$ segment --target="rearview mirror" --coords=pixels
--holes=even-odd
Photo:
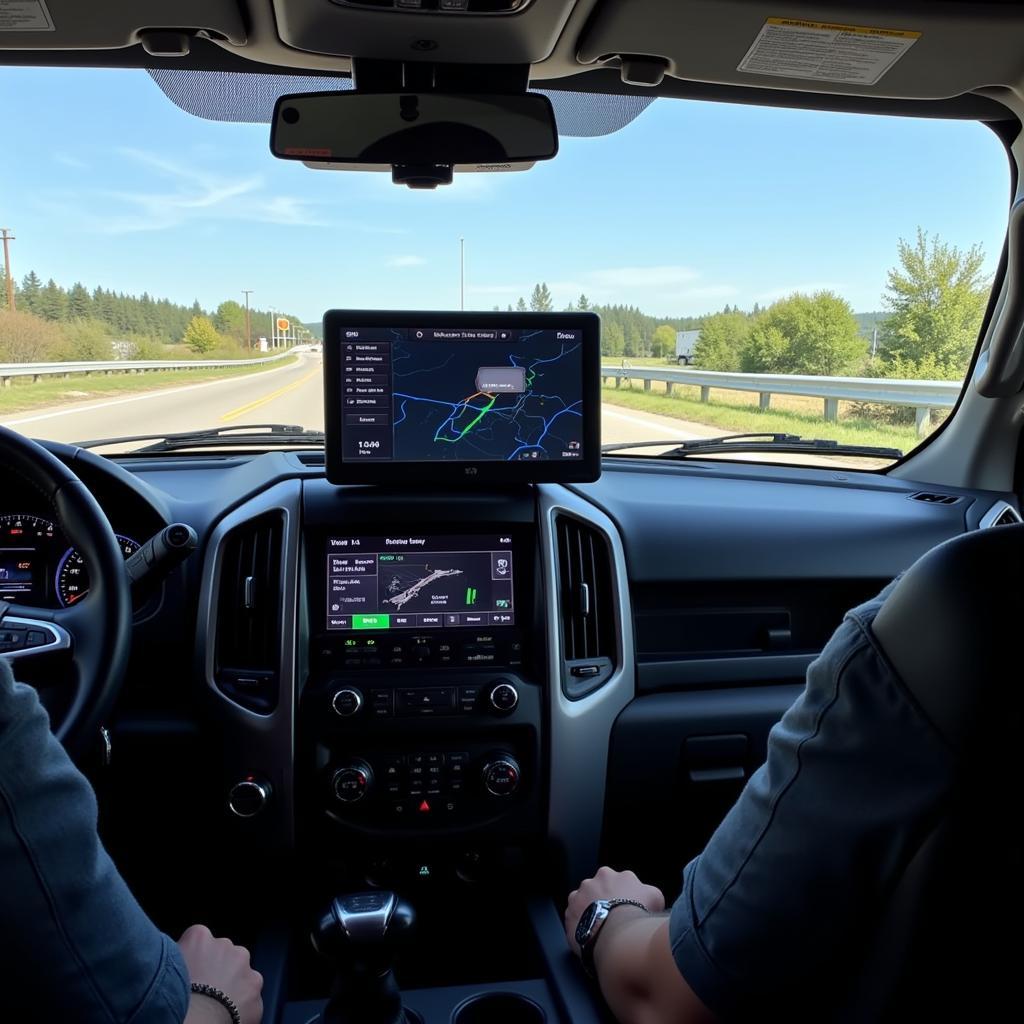
[[[396,182],[433,185],[451,180],[451,170],[462,165],[479,165],[473,169],[509,170],[508,164],[550,159],[557,153],[558,143],[554,113],[548,97],[534,93],[504,94],[390,93],[329,92],[281,96],[276,103],[272,122],[271,150],[278,158],[337,165],[350,165],[354,169],[379,169],[381,165],[392,167]]]

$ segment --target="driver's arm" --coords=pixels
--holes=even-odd
[[[97,833],[97,806],[92,790],[50,731],[48,717],[32,688],[15,683],[8,662],[0,656],[0,878],[0,962],[5,985],[0,997],[10,1020],[74,1021],[88,1024],[182,1024],[189,1006],[189,983],[185,963],[176,944],[153,925],[137,903],[102,846]]]

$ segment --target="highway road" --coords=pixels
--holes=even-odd
[[[295,363],[254,374],[90,401],[72,401],[53,407],[12,415],[0,422],[35,438],[72,442],[141,434],[163,434],[197,429],[264,423],[287,423],[318,430],[323,430],[322,356],[304,351]],[[724,432],[717,428],[604,403],[602,407],[602,437],[603,443],[657,440],[674,441],[713,436]],[[786,455],[784,462],[862,469],[884,468],[885,461],[852,458]],[[736,454],[729,457],[753,462],[765,460],[764,454]],[[110,451],[126,450],[139,445],[119,444]],[[665,449],[651,448],[643,453],[656,455]]]
[[[250,375],[90,401],[74,401],[9,416],[3,423],[32,437],[69,442],[141,434],[178,432],[194,429],[274,422],[294,424],[313,429],[323,429],[322,356],[312,353],[301,353],[296,363]],[[606,405],[602,407],[602,428],[604,441],[666,440],[715,435],[716,429],[669,418]]]

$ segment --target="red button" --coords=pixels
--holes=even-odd
[[[424,799],[420,804],[418,808],[419,812],[425,813],[430,812],[431,808],[428,802]]]

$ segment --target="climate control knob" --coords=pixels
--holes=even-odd
[[[345,718],[350,717],[358,713],[363,704],[363,698],[361,692],[355,688],[347,687],[338,690],[333,696],[331,704],[333,711],[339,716]]]
[[[489,694],[489,701],[492,708],[500,714],[509,714],[517,707],[519,699],[519,695],[515,686],[505,680],[501,680],[494,684]]]
[[[371,787],[373,779],[371,767],[365,761],[354,761],[337,769],[333,774],[331,785],[336,799],[340,802],[348,804],[355,803],[365,798]]]
[[[231,812],[239,818],[253,818],[264,809],[271,796],[271,787],[268,782],[252,777],[247,777],[232,786],[228,793],[227,804]]]
[[[499,753],[492,756],[486,763],[482,772],[482,782],[485,789],[490,795],[497,797],[509,796],[515,793],[519,786],[521,779],[521,770],[519,764],[512,755],[505,753]]]

